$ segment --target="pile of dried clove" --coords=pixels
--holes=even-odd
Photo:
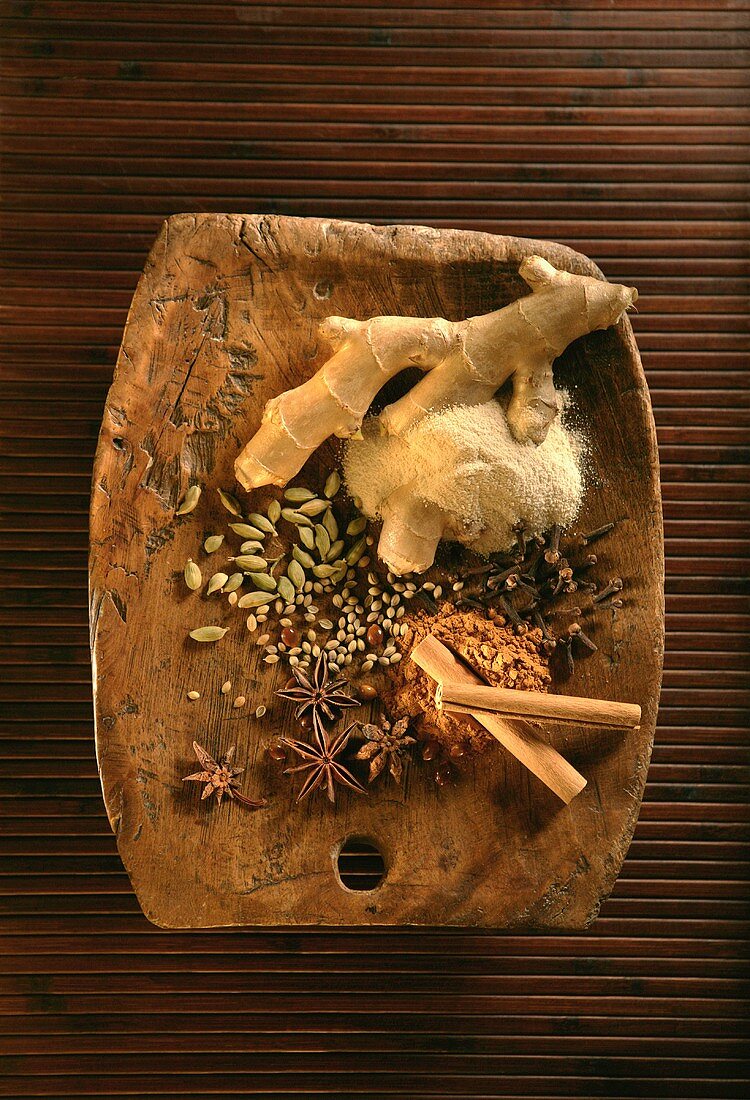
[[[567,534],[557,525],[546,536],[530,535],[521,527],[516,528],[516,541],[509,554],[493,554],[487,564],[464,570],[461,578],[466,582],[456,599],[456,606],[483,609],[490,618],[502,618],[521,635],[532,626],[541,630],[545,652],[559,656],[564,672],[569,676],[574,670],[574,646],[579,654],[595,652],[598,647],[578,621],[584,616],[583,599],[588,601],[588,614],[607,609],[615,613],[623,606],[621,577],[614,577],[601,590],[589,574],[599,559],[588,548],[615,528],[613,521],[587,534]],[[573,618],[565,630],[551,627],[554,619]],[[578,603],[571,605],[564,598],[578,593]]]

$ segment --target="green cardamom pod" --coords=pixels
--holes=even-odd
[[[312,499],[316,495],[306,488],[300,487],[292,487],[285,490],[284,495],[285,499],[293,503],[303,503]]]
[[[268,604],[271,597],[268,592],[255,590],[241,596],[237,605],[240,608],[253,608]]]
[[[274,593],[277,588],[277,583],[275,579],[267,573],[252,572],[248,575],[255,585],[257,589],[263,590],[269,593]]]
[[[304,570],[298,561],[292,559],[287,569],[287,575],[297,590],[301,589],[305,583],[306,579],[306,575]]]
[[[184,569],[184,577],[186,585],[190,590],[195,591],[200,588],[202,581],[202,575],[199,568],[192,559],[188,559]]]
[[[211,642],[219,640],[227,633],[228,628],[224,628],[217,626],[204,626],[190,631],[189,636],[194,640],[200,642]]]
[[[236,566],[245,572],[265,572],[267,564],[264,558],[257,555],[247,555],[243,554],[238,556],[233,559]]]
[[[239,516],[241,515],[241,507],[239,502],[233,495],[226,492],[221,489],[218,489],[218,494],[223,505],[227,511],[234,515]]]
[[[221,589],[227,582],[229,578],[227,574],[222,572],[220,572],[213,575],[209,581],[206,591],[206,595],[210,595]]]
[[[212,535],[207,538],[204,543],[204,549],[206,553],[213,553],[221,546],[224,540],[224,535]]]
[[[338,471],[334,470],[328,475],[324,489],[324,495],[330,499],[336,495],[341,485],[341,479]]]
[[[234,533],[246,539],[252,539],[261,540],[265,537],[264,532],[257,527],[244,523],[230,523],[229,526]]]
[[[176,511],[176,515],[184,515],[193,511],[197,505],[202,491],[200,485],[191,485],[188,489],[181,503]]]
[[[277,586],[278,594],[288,603],[294,602],[296,595],[296,591],[291,581],[285,576],[283,576],[278,579]]]
[[[248,515],[249,522],[255,527],[267,534],[275,534],[276,530],[274,526],[267,517],[259,513],[255,512]]]

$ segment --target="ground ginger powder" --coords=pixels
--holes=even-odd
[[[491,686],[534,691],[546,691],[551,680],[547,656],[542,649],[542,635],[538,629],[530,629],[521,637],[511,627],[485,618],[481,611],[459,609],[446,602],[435,615],[422,611],[402,620],[406,627],[405,634],[393,639],[404,655],[384,688],[384,705],[392,719],[408,716],[413,718],[412,727],[421,740],[436,740],[447,750],[460,743],[465,752],[482,752],[497,742],[489,733],[461,717],[437,712],[434,700],[434,682],[408,656],[423,638],[431,633],[458,655]]]

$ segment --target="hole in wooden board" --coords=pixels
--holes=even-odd
[[[112,445],[116,450],[121,451],[126,450],[127,446],[126,442],[122,437],[115,436],[112,440]]]
[[[344,889],[355,892],[373,891],[380,886],[386,874],[385,863],[381,852],[372,841],[361,837],[350,837],[345,839],[334,853],[334,865],[339,883]]]

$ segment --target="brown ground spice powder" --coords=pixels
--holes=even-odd
[[[431,633],[457,654],[488,683],[494,686],[535,691],[546,691],[551,680],[547,656],[543,651],[541,630],[532,629],[522,636],[515,634],[513,628],[488,619],[480,612],[472,610],[457,610],[453,604],[445,603],[436,614],[421,612],[402,620],[407,626],[405,634],[394,640],[403,654],[403,659],[395,668],[384,689],[384,705],[392,718],[413,717],[412,727],[421,739],[438,741],[447,752],[454,744],[461,744],[465,752],[481,752],[497,742],[487,733],[460,718],[437,712],[434,703],[434,682],[407,657],[423,638]]]

